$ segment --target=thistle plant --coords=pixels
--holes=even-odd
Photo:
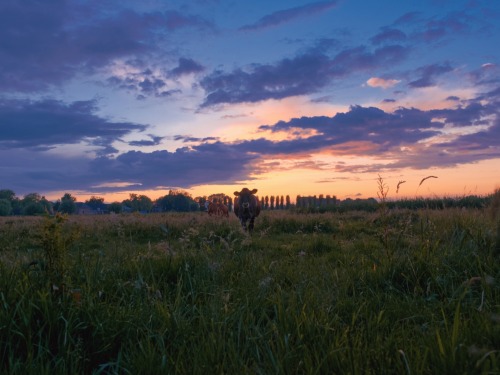
[[[64,286],[66,275],[66,255],[69,244],[74,240],[75,235],[64,231],[64,224],[67,220],[67,216],[58,213],[52,217],[46,217],[41,229],[40,242],[43,252],[43,267],[45,271],[47,279],[54,291]]]

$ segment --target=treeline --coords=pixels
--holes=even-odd
[[[498,193],[496,193],[486,196],[481,196],[473,195],[454,198],[453,197],[435,198],[426,198],[404,199],[393,201],[381,201],[374,198],[362,199],[354,199],[348,198],[344,200],[331,199],[328,204],[326,198],[323,200],[313,197],[303,197],[296,206],[295,209],[300,212],[338,212],[357,211],[374,212],[383,207],[390,209],[408,209],[412,210],[423,209],[427,209],[438,210],[450,208],[480,209],[490,206]]]
[[[196,211],[200,209],[199,205],[188,193],[171,189],[168,194],[153,201],[145,195],[130,194],[128,199],[118,202],[113,202],[109,204],[104,203],[104,198],[93,196],[89,199],[83,202],[77,202],[77,198],[66,192],[62,197],[55,202],[51,202],[44,197],[37,193],[31,193],[26,195],[22,198],[17,197],[13,191],[8,189],[0,190],[0,216],[19,215],[31,215],[52,214],[56,212],[71,214],[77,214],[79,213],[88,214],[134,212],[161,212],[172,211],[183,212]]]
[[[45,197],[37,193],[30,193],[19,199],[12,190],[5,189],[0,191],[0,216],[17,215],[29,215],[52,214],[56,212],[71,214],[81,213],[86,214],[137,212],[147,213],[152,212],[183,212],[202,211],[206,210],[206,202],[224,203],[232,212],[233,208],[233,198],[221,193],[214,194],[192,198],[189,193],[178,190],[170,190],[168,194],[153,201],[145,195],[129,194],[129,198],[120,202],[104,203],[104,198],[94,196],[83,202],[77,202],[76,198],[69,193],[65,193],[62,197],[55,202],[48,201]],[[351,199],[339,200],[333,195],[296,196],[295,203],[292,203],[289,195],[275,195],[258,197],[263,210],[281,210],[292,209],[298,212],[334,212],[359,211],[374,212],[383,205],[389,209],[434,209],[457,208],[482,208],[488,206],[496,193],[486,196],[471,195],[455,198],[448,197],[440,198],[427,198],[405,199],[394,201],[385,200],[379,201],[373,198],[363,199]]]

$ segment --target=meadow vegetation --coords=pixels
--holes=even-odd
[[[252,237],[243,233],[236,218],[209,217],[205,212],[84,216],[0,217],[0,373],[17,374],[242,374],[500,374],[500,191],[487,208],[403,209],[382,205],[374,212],[351,211],[345,212],[302,213],[291,210],[261,212]]]

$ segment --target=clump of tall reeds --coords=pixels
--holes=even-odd
[[[65,223],[68,217],[59,213],[51,217],[46,217],[41,229],[39,237],[39,243],[42,249],[42,259],[30,263],[37,266],[45,272],[46,279],[50,284],[52,290],[58,290],[64,287],[66,278],[67,268],[66,262],[67,252],[70,245],[76,238],[76,233],[65,227]]]

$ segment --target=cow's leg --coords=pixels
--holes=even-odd
[[[252,232],[254,228],[254,223],[255,217],[251,217],[250,219],[249,226],[249,231]]]
[[[247,229],[246,223],[246,219],[242,218],[240,218],[240,220],[243,230],[246,231]]]

